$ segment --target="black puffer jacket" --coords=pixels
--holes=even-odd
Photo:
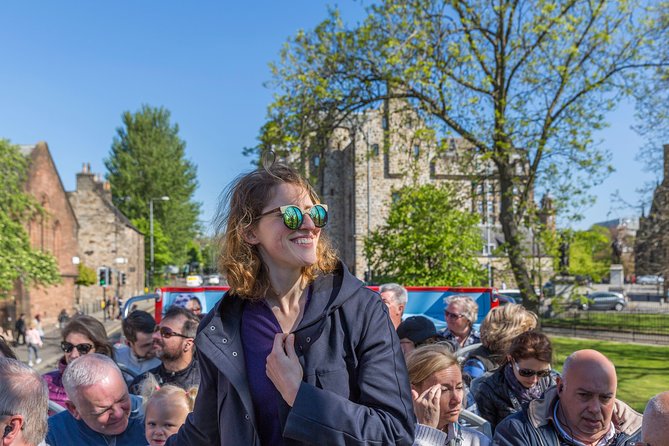
[[[523,406],[513,392],[505,377],[504,370],[505,366],[500,366],[496,371],[489,375],[485,375],[476,381],[477,385],[473,387],[474,389],[474,397],[477,404],[479,415],[490,422],[494,431],[497,425],[507,416],[522,410]],[[539,382],[543,392],[556,383],[552,375],[547,377],[542,378]]]

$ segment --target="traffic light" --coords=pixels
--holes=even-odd
[[[105,286],[109,285],[109,269],[106,267],[102,267],[98,268],[98,280],[99,286]]]
[[[126,285],[126,274],[125,272],[121,272],[120,275],[120,284],[122,285]]]

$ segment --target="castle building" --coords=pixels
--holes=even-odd
[[[648,215],[640,217],[638,230],[636,234],[635,250],[635,272],[636,276],[645,275],[654,275],[663,274],[666,278],[669,273],[669,256],[667,251],[669,247],[669,210],[669,143],[663,146],[664,154],[664,163],[663,180],[655,189],[650,209]]]
[[[484,245],[478,260],[493,272],[493,284],[500,286],[502,282],[510,285],[514,282],[507,259],[498,249],[504,241],[499,220],[501,194],[493,163],[474,154],[467,142],[458,138],[447,139],[446,147],[437,148],[433,139],[426,138],[420,120],[406,112],[390,114],[381,110],[370,110],[356,117],[357,121],[335,132],[327,149],[308,161],[308,171],[318,178],[316,186],[323,202],[328,204],[331,215],[328,233],[343,260],[355,275],[364,280],[374,280],[364,255],[364,240],[376,229],[385,224],[394,192],[405,185],[447,182],[452,185],[462,209],[480,215],[480,228]],[[543,277],[548,278],[552,272],[552,258],[544,254],[529,230],[522,227],[524,245],[530,259],[529,268],[536,264],[539,270],[544,269]],[[511,156],[520,177],[529,169],[521,150]],[[554,227],[554,215],[549,210],[542,215],[547,218],[547,227]],[[389,126],[402,131],[387,132]]]

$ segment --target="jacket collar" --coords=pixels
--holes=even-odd
[[[556,424],[553,418],[553,410],[555,405],[558,400],[557,386],[553,386],[546,391],[542,399],[531,401],[528,407],[527,414],[528,419],[535,428],[546,426],[550,423]],[[612,417],[612,421],[615,427],[616,431],[621,432],[627,435],[633,435],[641,426],[642,416],[622,401],[616,399]]]

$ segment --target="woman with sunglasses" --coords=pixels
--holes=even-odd
[[[441,335],[456,345],[458,349],[481,342],[479,335],[473,328],[473,324],[477,321],[478,315],[478,305],[470,296],[464,295],[452,295],[444,299],[445,311],[444,311],[447,328],[442,331]]]
[[[505,363],[493,373],[479,378],[474,395],[480,416],[489,421],[494,429],[505,417],[521,410],[523,406],[533,400],[541,397],[546,389],[555,384],[554,373],[551,368],[553,350],[549,338],[544,334],[534,331],[528,331],[517,336],[512,342],[508,350]]]
[[[62,377],[67,365],[80,356],[93,352],[99,353],[108,356],[113,359],[113,348],[111,344],[108,340],[106,331],[104,325],[96,319],[87,315],[79,315],[69,321],[62,331],[62,336],[61,349],[64,353],[63,357],[59,360],[56,370],[47,373],[43,375],[49,390],[49,399],[54,402],[65,408],[65,404],[68,399],[62,381]]]
[[[412,445],[414,418],[406,368],[397,336],[381,299],[368,289],[339,262],[322,232],[328,220],[328,207],[320,202],[314,190],[294,169],[276,163],[242,176],[231,186],[219,221],[223,239],[220,266],[232,288],[202,321],[196,340],[200,364],[201,382],[194,410],[178,433],[167,441],[167,445],[344,445],[361,444]]]

